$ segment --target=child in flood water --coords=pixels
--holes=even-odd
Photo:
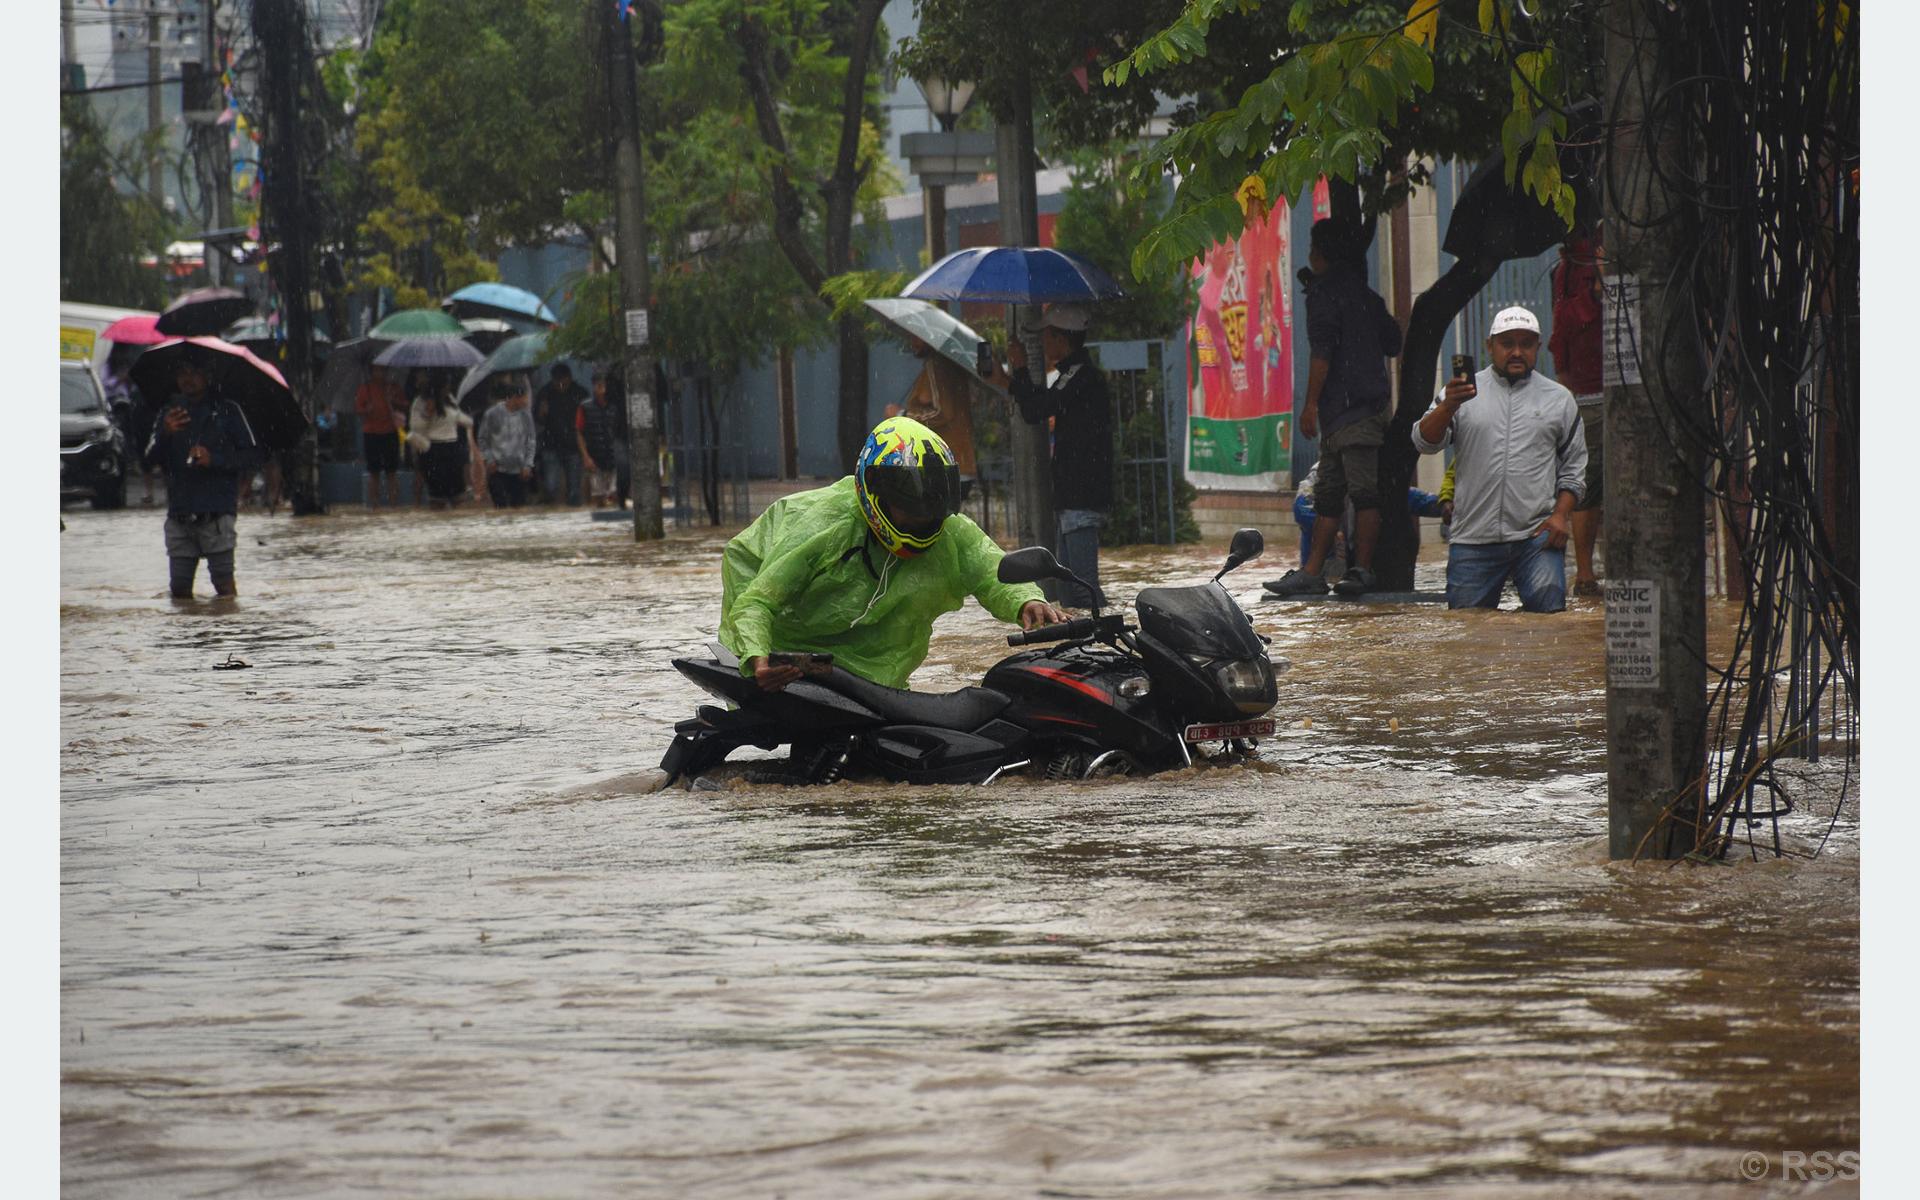
[[[144,456],[146,464],[164,469],[167,483],[168,510],[164,528],[172,598],[190,599],[200,558],[207,559],[208,573],[219,597],[232,597],[238,594],[234,576],[237,502],[241,475],[257,465],[257,442],[239,406],[219,393],[213,382],[214,352],[188,344],[175,352],[174,395],[162,412]]]

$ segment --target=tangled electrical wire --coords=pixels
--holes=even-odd
[[[1854,785],[1858,724],[1859,614],[1859,49],[1857,21],[1846,4],[1732,0],[1681,4],[1634,0],[1610,7],[1611,34],[1636,51],[1611,100],[1606,173],[1609,219],[1676,251],[1661,265],[1666,325],[1620,353],[1636,357],[1670,447],[1698,472],[1737,544],[1729,569],[1743,601],[1732,653],[1724,669],[1707,664],[1711,684],[1701,738],[1707,765],[1699,784],[1674,803],[1675,826],[1693,826],[1695,855],[1724,858],[1741,840],[1757,856],[1768,826],[1773,854],[1794,853],[1781,841],[1780,820],[1794,804],[1776,769],[1785,758],[1818,758],[1823,738],[1840,739],[1847,761],[1828,835]]]

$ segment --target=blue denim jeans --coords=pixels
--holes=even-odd
[[[1098,556],[1100,528],[1106,518],[1104,513],[1091,510],[1060,510],[1058,514],[1059,558],[1061,564],[1092,585],[1101,605],[1106,603],[1098,582]],[[1092,599],[1077,585],[1063,581],[1059,585],[1061,603],[1071,607],[1091,608]]]
[[[1505,543],[1467,545],[1455,542],[1449,548],[1446,594],[1449,608],[1497,607],[1506,581],[1511,576],[1525,611],[1558,612],[1565,608],[1565,550],[1547,548],[1548,533],[1542,532],[1524,540]]]
[[[540,479],[541,487],[549,503],[560,503],[563,489],[566,505],[579,506],[582,501],[582,482],[583,464],[576,450],[557,451],[543,448],[540,452]]]

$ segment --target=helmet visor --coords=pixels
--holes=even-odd
[[[867,467],[866,484],[876,499],[883,504],[889,520],[906,536],[916,539],[930,538],[958,508],[959,478],[957,469],[953,464],[936,461],[915,466],[877,465]]]

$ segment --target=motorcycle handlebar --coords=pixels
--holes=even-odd
[[[1009,646],[1016,646],[1088,636],[1094,632],[1096,625],[1095,618],[1083,617],[1060,623],[1041,626],[1007,636]]]

